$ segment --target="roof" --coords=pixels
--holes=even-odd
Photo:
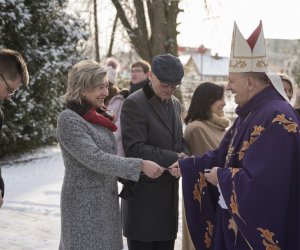
[[[229,63],[229,58],[227,57],[216,57],[209,55],[203,54],[205,55],[198,54],[194,54],[190,56],[192,57],[191,58],[195,64],[199,74],[207,75],[214,76],[226,76],[228,75]],[[203,59],[203,65],[201,62]]]

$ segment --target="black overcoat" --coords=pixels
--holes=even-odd
[[[131,157],[141,158],[145,160],[151,160],[166,168],[179,159],[177,153],[183,152],[189,153],[187,145],[184,141],[183,137],[181,115],[181,106],[177,98],[172,96],[170,105],[173,110],[173,125],[171,124],[160,100],[154,93],[150,85],[148,84],[141,89],[132,94],[124,101],[121,114],[121,123],[123,144],[126,156]],[[147,241],[162,241],[175,239],[178,231],[178,179],[172,176],[166,171],[162,176],[156,179],[151,179],[142,174],[136,186],[135,184],[133,197],[129,200],[122,200],[122,212],[123,230],[124,236],[132,240]]]

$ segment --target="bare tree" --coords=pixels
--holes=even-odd
[[[182,11],[179,7],[179,0],[135,0],[129,1],[111,0],[117,11],[117,15],[127,32],[131,43],[140,57],[150,62],[155,55],[165,53],[170,53],[177,56],[177,34],[178,36],[177,27],[177,17],[179,12]]]
[[[114,42],[116,27],[117,27],[118,15],[116,14],[113,25],[112,32],[110,40],[109,49],[107,55],[107,57],[111,57],[112,55],[112,51]]]
[[[99,62],[100,62],[100,56],[99,39],[98,27],[97,8],[97,0],[93,0],[94,14],[93,12],[94,16],[94,21],[95,37],[95,51],[96,61]]]

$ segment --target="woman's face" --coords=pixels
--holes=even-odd
[[[223,97],[217,100],[210,106],[211,112],[217,114],[219,116],[223,116],[224,114],[224,113],[223,109],[226,104],[225,102],[225,98],[223,94]]]
[[[293,95],[293,89],[290,83],[284,80],[282,80],[284,89],[288,98],[290,99],[288,100],[291,100]]]
[[[92,89],[85,90],[82,94],[86,99],[90,105],[95,108],[102,108],[100,107],[104,106],[104,100],[108,95],[108,83],[103,83]]]

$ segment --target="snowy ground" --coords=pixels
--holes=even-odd
[[[60,210],[59,206],[60,198],[60,193],[64,172],[64,168],[59,146],[54,146],[41,149],[32,153],[17,157],[7,158],[0,161],[0,165],[2,169],[2,175],[5,181],[6,188],[5,193],[4,204],[0,211],[0,250],[51,250],[58,249],[60,230]],[[178,238],[176,241],[176,250],[181,249],[181,217],[179,220],[179,229]]]

